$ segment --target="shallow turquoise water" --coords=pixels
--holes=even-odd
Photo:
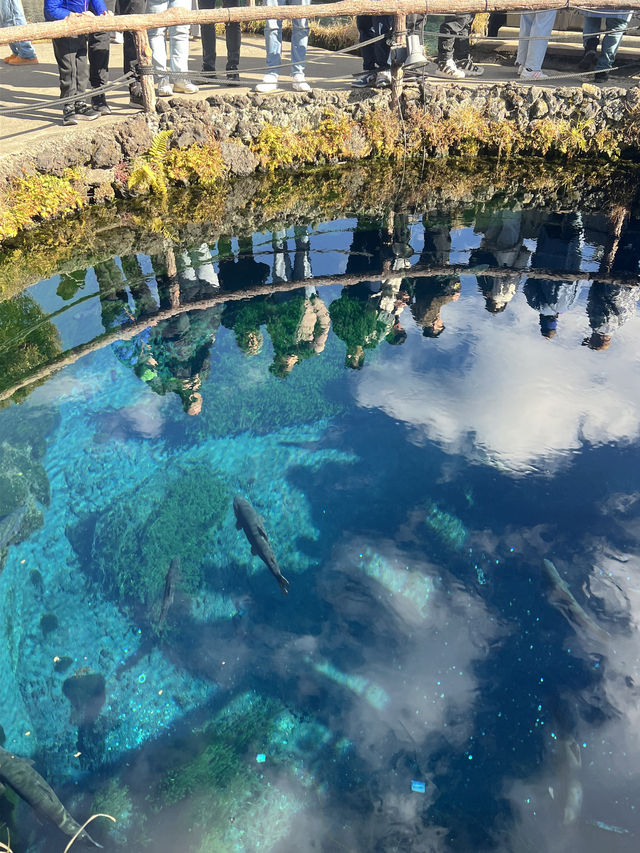
[[[553,279],[554,273],[597,273],[610,246],[597,215],[507,210],[462,224],[427,216],[396,214],[393,234],[378,223],[345,220],[176,252],[164,258],[129,256],[33,286],[3,309],[3,359],[50,350],[77,356],[0,411],[3,642],[0,646],[0,718],[5,749],[30,758],[79,821],[104,810],[119,820],[92,832],[109,849],[327,851],[636,850],[640,824],[637,610],[640,591],[639,384],[637,287]],[[260,515],[290,591],[286,598],[235,522],[233,496],[245,496]],[[21,803],[15,815],[0,798],[0,821],[10,822],[16,850],[63,850],[65,838]],[[609,276],[637,276],[640,242],[633,217],[623,234]],[[281,292],[240,301],[232,297],[246,285],[274,284]],[[180,559],[179,577],[166,581],[172,558]],[[90,353],[85,346],[107,332],[103,345]],[[459,277],[446,264],[468,264]],[[312,276],[331,282],[314,291]]]

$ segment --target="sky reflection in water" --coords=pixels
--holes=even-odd
[[[505,210],[472,227],[396,215],[393,233],[376,223],[346,221],[185,251],[162,259],[137,256],[106,262],[82,276],[41,282],[21,298],[56,317],[59,351],[141,322],[141,329],[75,361],[0,414],[3,487],[16,490],[17,508],[6,499],[1,526],[5,564],[0,578],[5,640],[0,654],[0,719],[7,749],[33,758],[77,819],[99,808],[118,812],[119,824],[105,845],[169,851],[188,838],[190,850],[509,851],[636,850],[640,831],[638,619],[640,608],[640,547],[638,290],[620,285],[557,282],[553,272],[637,273],[640,240],[632,219],[613,259],[597,216]],[[276,556],[291,585],[286,599],[233,523],[232,495],[244,494],[263,517]],[[20,807],[15,849],[63,849],[54,829],[34,830],[30,810]],[[308,279],[296,290],[243,302],[216,298],[248,285]],[[169,561],[180,555],[182,576],[162,627],[157,623]],[[312,289],[309,276],[361,276],[361,284]],[[73,679],[100,675],[93,697],[72,700]],[[176,300],[208,306],[169,317]],[[410,275],[415,263],[440,269],[438,277]],[[468,263],[476,273],[447,274],[446,264]],[[0,820],[12,821],[5,800]],[[545,556],[560,574],[543,569]]]

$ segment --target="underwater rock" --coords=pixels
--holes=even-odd
[[[68,677],[63,684],[63,693],[69,700],[75,712],[75,718],[80,722],[89,722],[95,720],[99,714],[106,697],[104,676],[98,673],[89,673]]]
[[[0,726],[0,746],[3,746],[6,740],[6,734],[1,724]]]
[[[32,569],[29,574],[29,578],[32,584],[36,591],[41,594],[44,589],[44,583],[42,575],[40,571],[36,569]]]
[[[58,619],[56,615],[52,613],[46,613],[41,617],[40,622],[40,627],[42,631],[45,636],[57,629],[59,624]]]
[[[73,658],[67,656],[63,656],[54,658],[54,671],[57,673],[63,673],[67,671],[73,662]]]

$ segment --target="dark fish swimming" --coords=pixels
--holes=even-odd
[[[0,793],[5,783],[9,787],[22,799],[30,805],[39,816],[52,822],[65,834],[72,837],[80,830],[80,826],[70,815],[47,782],[34,768],[31,760],[16,755],[0,747]],[[96,847],[102,846],[92,839],[88,832],[84,829],[78,838],[89,842]]]
[[[578,626],[594,637],[602,641],[611,640],[609,633],[600,626],[594,620],[577,601],[564,580],[551,560],[544,558],[543,563],[547,576],[552,585],[552,595],[554,602],[560,611],[573,627]]]
[[[161,628],[174,601],[176,589],[181,577],[179,557],[174,557],[171,561],[165,580],[163,595],[158,618],[156,624],[157,629]]]
[[[243,530],[251,546],[251,553],[258,556],[267,566],[277,580],[283,594],[288,594],[289,582],[282,574],[276,560],[264,526],[264,520],[256,511],[246,499],[235,495],[233,503],[234,512],[236,517],[236,529]]]

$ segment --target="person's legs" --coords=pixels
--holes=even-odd
[[[216,35],[215,24],[201,24],[202,62],[202,71],[207,72],[215,72],[217,55],[216,46]],[[214,9],[216,5],[216,0],[198,0],[199,10],[206,10]]]
[[[88,39],[89,79],[92,88],[97,88],[109,83],[109,58],[111,33],[101,33],[89,34]],[[106,108],[106,95],[103,93],[92,97],[92,103],[95,108]],[[115,8],[115,0],[105,0],[108,10],[113,12]]]
[[[393,18],[390,16],[375,16],[374,23],[375,35],[384,37],[373,44],[375,58],[376,70],[388,70],[391,64],[390,53],[390,46],[387,42],[387,36],[392,31],[393,25]]]
[[[443,64],[453,57],[456,40],[457,35],[460,33],[465,16],[447,16],[440,27],[440,36],[438,40],[438,63]]]
[[[60,90],[60,97],[64,99],[76,95],[76,67],[74,45],[75,39],[68,37],[56,38],[52,40],[53,48],[59,72]]]
[[[607,71],[613,67],[620,43],[623,35],[627,27],[628,21],[627,17],[623,18],[619,18],[612,16],[605,19],[606,34],[602,36],[601,55],[595,67],[596,71],[602,70]]]
[[[170,69],[173,73],[178,72],[184,73],[188,72],[189,46],[189,40],[190,24],[173,26],[169,28],[170,58]],[[191,0],[169,0],[168,4],[168,8],[178,8],[190,10],[191,6]]]
[[[602,17],[589,16],[585,16],[583,22],[583,45],[585,52],[596,51],[599,43]]]
[[[309,29],[309,22],[307,18],[292,20],[292,27],[291,57],[292,63],[292,76],[300,75],[304,75],[304,71],[308,41]],[[289,0],[289,5],[309,5],[311,0]]]
[[[75,94],[79,96],[79,101],[76,101],[76,105],[79,103],[85,103],[82,99],[89,86],[89,68],[87,59],[88,43],[87,35],[82,35],[75,38],[75,75],[76,87]]]
[[[132,31],[128,31],[123,33],[123,70],[125,74],[134,69],[137,64],[137,55]],[[123,15],[132,14],[138,15],[143,14],[147,11],[147,0],[118,0],[119,8],[119,14]]]
[[[265,24],[266,65],[270,71],[268,76],[277,76],[279,72],[279,67],[281,63],[282,43],[282,22],[276,19],[268,19]],[[285,0],[265,0],[264,5],[271,6],[284,5]]]
[[[520,19],[518,49],[515,62],[516,67],[525,68],[529,46],[529,40],[535,15],[530,13],[522,13]]]
[[[551,34],[555,20],[556,14],[556,10],[548,10],[534,13],[533,12],[530,33],[531,39],[528,43],[526,58],[524,65],[529,71],[540,71],[546,52],[549,38]]]
[[[226,71],[236,71],[239,65],[241,42],[241,27],[239,22],[234,22],[226,24],[225,31],[225,35],[227,54]],[[239,0],[223,0],[223,8],[235,8],[239,6]]]
[[[456,62],[460,61],[464,61],[470,58],[470,45],[469,41],[471,26],[476,14],[469,14],[459,17],[460,24],[458,36],[455,41],[453,52],[453,57]]]
[[[369,40],[375,37],[374,16],[356,16],[356,22],[359,34],[359,40],[361,43]],[[374,44],[368,44],[360,47],[360,51],[362,59],[364,72],[374,72],[376,67]]]
[[[0,0],[0,19],[3,27],[18,26],[26,25],[26,20],[20,0]],[[21,59],[34,61],[36,58],[36,53],[30,41],[10,42],[10,48],[13,55]]]

